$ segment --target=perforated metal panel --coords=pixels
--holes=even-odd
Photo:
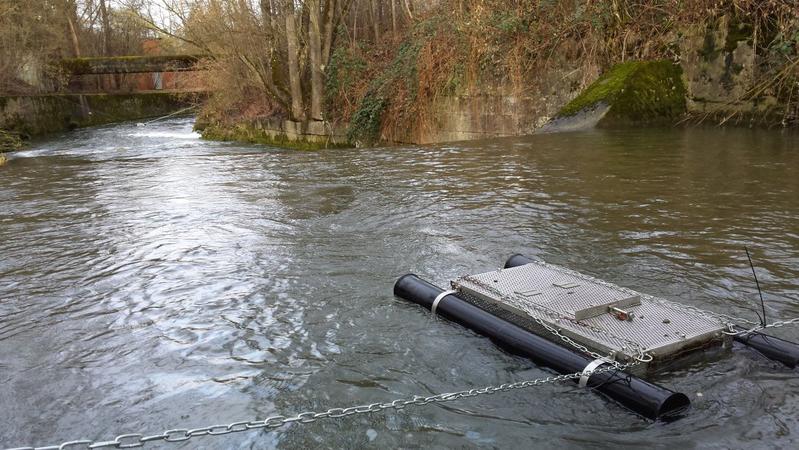
[[[720,345],[729,340],[722,334],[723,326],[715,320],[666,305],[656,298],[624,288],[560,267],[542,262],[537,262],[517,267],[462,277],[452,281],[452,285],[465,299],[506,319],[556,342],[559,338],[536,322],[537,319],[592,350],[622,361],[627,361],[638,355],[639,349],[653,356],[654,365],[695,349]],[[622,320],[626,317],[620,311],[634,317],[630,320]]]

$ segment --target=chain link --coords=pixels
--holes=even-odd
[[[120,449],[141,447],[148,443],[157,441],[172,442],[183,442],[195,437],[209,435],[213,436],[230,434],[261,429],[271,431],[291,423],[307,424],[323,419],[334,419],[363,414],[369,414],[385,410],[401,410],[409,406],[422,406],[433,403],[449,402],[461,399],[556,383],[605,372],[614,372],[628,368],[639,362],[633,362],[627,364],[611,365],[584,372],[578,372],[484,387],[427,396],[416,396],[398,399],[388,402],[380,402],[344,408],[332,408],[322,412],[306,411],[293,416],[273,416],[263,420],[238,421],[225,425],[214,425],[192,429],[172,429],[159,434],[148,436],[141,434],[123,434],[110,441],[76,440],[65,442],[59,445],[42,447],[22,447],[9,450],[58,450],[78,448],[85,449],[116,448]]]
[[[781,321],[775,321],[766,325],[759,324],[755,326],[748,329],[739,330],[735,330],[734,326],[728,326],[728,330],[723,333],[734,336],[744,336],[764,329],[773,328],[777,328],[789,325],[799,324],[799,317],[796,318],[794,318]]]

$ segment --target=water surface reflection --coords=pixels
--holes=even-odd
[[[491,343],[458,326],[434,320],[418,308],[394,299],[390,290],[396,277],[411,270],[442,285],[452,276],[496,268],[510,252],[520,251],[637,289],[722,312],[749,316],[756,293],[742,247],[752,248],[765,292],[768,314],[775,319],[799,316],[799,136],[754,130],[655,130],[601,131],[424,147],[301,152],[201,141],[191,130],[191,120],[177,119],[140,128],[127,124],[83,130],[42,142],[15,156],[0,172],[0,334],[0,446],[51,444],[77,438],[106,439],[125,432],[152,432],[375,401],[539,377],[548,373],[495,348]],[[744,350],[718,361],[665,374],[659,381],[694,397],[694,409],[676,424],[647,423],[590,393],[562,385],[435,406],[293,427],[271,434],[251,433],[222,438],[203,438],[174,448],[417,447],[581,447],[585,446],[788,447],[796,444],[799,382],[792,373]],[[782,335],[799,340],[799,330],[789,329]]]

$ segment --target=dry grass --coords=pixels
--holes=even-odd
[[[206,70],[197,71],[198,83],[214,93],[206,102],[201,113],[201,120],[209,121],[224,124],[235,124],[241,122],[248,122],[263,117],[285,117],[285,110],[278,105],[264,90],[253,76],[252,72],[240,61],[234,58],[220,58],[213,60],[200,61]]]

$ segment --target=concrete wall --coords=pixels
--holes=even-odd
[[[182,98],[173,94],[156,92],[136,94],[108,94],[78,95],[69,94],[57,95],[9,96],[0,97],[0,129],[14,132],[30,137],[82,127],[165,115],[185,107],[186,103]]]
[[[528,134],[532,133],[536,127],[536,118],[542,114],[536,103],[536,99],[514,95],[495,95],[469,95],[454,97],[448,97],[441,99],[435,107],[439,119],[436,128],[423,130],[419,142],[426,143],[468,140]]]
[[[255,120],[248,123],[240,123],[232,126],[209,123],[204,123],[199,118],[196,128],[202,133],[203,138],[215,140],[229,140],[300,149],[315,149],[345,147],[352,147],[347,138],[345,128],[335,126],[327,122],[317,121],[309,121],[301,122],[288,120],[268,119]]]
[[[541,75],[536,86],[515,86],[505,85],[480,87],[481,91],[468,93],[439,99],[432,108],[435,119],[433,125],[420,131],[418,136],[404,136],[402,142],[430,143],[525,135],[531,134],[546,123],[558,112],[559,108],[579,94],[579,90],[575,89],[582,74],[572,68],[564,68],[560,70],[553,70]]]
[[[784,111],[784,105],[780,107],[778,99],[766,94],[751,95],[751,91],[758,77],[758,57],[752,44],[753,37],[751,27],[723,17],[711,27],[696,27],[686,30],[681,47],[681,61],[687,93],[688,112],[698,117],[709,116],[715,121],[730,119],[734,122],[743,120],[768,124],[781,121]]]

